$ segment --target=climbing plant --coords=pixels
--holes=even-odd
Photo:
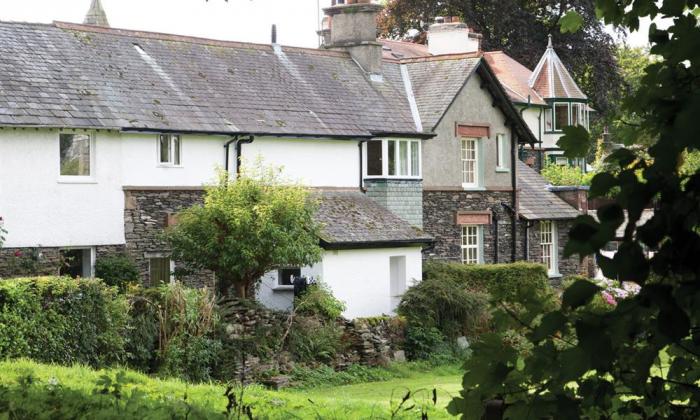
[[[639,293],[619,301],[611,311],[589,311],[588,304],[601,287],[581,278],[564,291],[560,308],[547,312],[528,290],[520,290],[520,303],[527,309],[516,317],[503,304],[494,316],[498,325],[516,323],[528,329],[532,350],[527,354],[518,354],[499,333],[488,334],[473,347],[473,357],[465,364],[464,388],[448,409],[467,418],[480,418],[488,402],[507,418],[698,418],[700,401],[700,195],[700,171],[681,170],[686,156],[700,149],[700,134],[697,118],[700,113],[700,30],[697,17],[700,0],[595,0],[597,15],[607,23],[634,31],[642,18],[667,17],[671,25],[663,30],[652,24],[649,31],[650,53],[659,58],[646,66],[637,91],[623,100],[625,110],[639,117],[631,132],[638,138],[655,139],[642,159],[630,144],[611,153],[605,160],[613,167],[593,177],[589,194],[594,197],[605,195],[614,197],[614,202],[598,210],[598,220],[581,215],[570,232],[565,255],[595,255],[606,277],[639,285]],[[569,157],[585,156],[593,141],[584,129],[568,128],[559,144]],[[613,258],[604,256],[599,250],[615,238],[615,231],[625,223],[625,213],[629,221],[624,227],[624,236]],[[638,226],[642,210],[653,203],[654,217]],[[568,22],[567,29],[576,30],[578,25]]]

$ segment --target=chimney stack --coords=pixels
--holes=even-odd
[[[429,27],[428,36],[428,46],[430,54],[435,55],[452,54],[471,53],[481,51],[481,41],[482,35],[474,32],[464,23],[457,17],[453,16],[436,18],[436,23]]]
[[[371,75],[380,76],[382,71],[382,45],[377,40],[377,15],[384,7],[380,5],[372,3],[368,0],[333,0],[331,7],[324,9],[325,16],[319,36],[323,39],[323,48],[348,51],[354,60],[361,66],[363,70]]]
[[[271,30],[271,43],[273,44],[277,44],[277,29],[276,24],[273,24]]]

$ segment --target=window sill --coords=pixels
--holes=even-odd
[[[162,164],[158,164],[157,166],[158,168],[175,169],[181,169],[185,167],[182,165],[178,165]]]
[[[373,175],[371,176],[367,175],[363,177],[366,180],[406,180],[421,181],[423,177],[419,176],[383,176]]]
[[[293,285],[279,285],[272,288],[273,292],[286,292],[295,290]]]
[[[72,176],[59,176],[57,183],[62,184],[97,184],[97,180],[92,177]]]
[[[496,168],[495,172],[500,173],[506,173],[510,172],[510,169],[508,168]]]
[[[462,187],[464,191],[486,191],[486,188],[477,186],[467,185],[462,184]]]
[[[558,273],[548,273],[548,277],[551,279],[562,278],[563,276],[562,274]]]

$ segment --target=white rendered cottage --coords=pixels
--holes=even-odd
[[[265,275],[258,297],[268,305],[282,309],[291,306],[290,274],[319,276],[347,306],[346,317],[369,316],[392,312],[403,289],[421,278],[421,250],[432,240],[419,229],[422,220],[421,143],[432,135],[423,133],[412,113],[410,89],[399,65],[381,62],[381,45],[365,38],[376,31],[374,18],[379,6],[360,4],[328,8],[335,20],[335,36],[344,41],[323,50],[249,44],[107,28],[104,14],[91,13],[90,26],[66,23],[42,24],[0,22],[0,214],[9,233],[0,254],[0,276],[18,274],[29,261],[33,272],[66,274],[91,277],[96,258],[125,251],[137,261],[147,285],[170,280],[175,264],[159,235],[177,211],[202,201],[202,185],[213,180],[216,167],[225,167],[235,175],[240,158],[262,158],[267,164],[283,166],[286,174],[317,190],[322,199],[318,217],[326,226],[320,241],[325,250],[322,261],[314,267],[290,267]],[[382,151],[382,177],[367,177],[365,152],[369,144]],[[213,279],[200,276],[188,280],[207,283]],[[60,262],[71,256],[68,266]]]

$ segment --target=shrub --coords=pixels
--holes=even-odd
[[[289,333],[288,344],[289,350],[297,361],[311,363],[328,363],[332,362],[336,355],[344,350],[345,344],[342,340],[343,331],[335,322],[326,322],[316,317],[307,317],[297,316],[294,320]]]
[[[346,307],[344,303],[333,296],[329,287],[325,283],[319,282],[308,286],[303,294],[295,299],[295,313],[308,316],[318,316],[326,320],[333,321],[340,317]]]
[[[517,303],[518,289],[530,289],[551,301],[551,305],[556,305],[545,267],[540,264],[520,262],[505,264],[468,265],[455,263],[436,262],[432,261],[425,264],[424,270],[423,281],[434,278],[444,281],[453,280],[471,290],[479,290],[488,292],[494,300]]]
[[[120,291],[125,292],[128,285],[137,283],[140,275],[138,268],[132,259],[128,256],[124,254],[113,255],[97,259],[95,266],[95,276],[103,280],[108,285],[118,287]]]
[[[581,168],[564,165],[548,164],[542,169],[541,174],[551,185],[558,186],[588,186],[595,174],[594,172],[584,173]]]
[[[97,367],[124,362],[126,358],[124,336],[128,317],[126,301],[112,288],[99,281],[91,279],[74,279],[58,277],[43,277],[7,280],[0,282],[0,358],[29,357],[39,361],[66,364],[82,363]]]

